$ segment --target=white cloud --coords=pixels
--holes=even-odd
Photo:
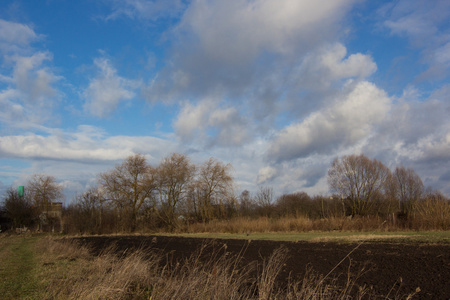
[[[348,147],[354,145],[363,139],[368,137],[376,124],[381,123],[384,119],[390,108],[390,100],[384,92],[371,83],[363,81],[354,85],[349,85],[349,90],[337,102],[311,114],[301,122],[293,124],[287,127],[278,134],[273,141],[268,151],[268,156],[271,160],[278,161],[289,160],[304,157],[316,153],[321,153],[325,154],[333,152],[342,147]]]
[[[162,153],[173,151],[176,145],[172,142],[154,137],[137,137],[117,136],[107,137],[103,131],[95,127],[85,125],[79,127],[77,131],[72,133],[58,130],[50,130],[48,136],[44,136],[35,134],[12,136],[0,136],[0,152],[3,156],[8,157],[30,159],[63,160],[83,162],[110,161],[121,160],[134,153],[141,153],[149,155],[149,158],[158,158],[162,157]]]
[[[56,92],[51,85],[61,77],[56,76],[51,70],[43,65],[45,61],[51,61],[52,57],[50,53],[46,52],[37,52],[29,57],[17,56],[12,58],[15,64],[13,74],[13,81],[19,90],[27,96],[28,101],[45,100],[56,95]]]
[[[0,83],[3,83],[3,89],[0,89],[0,122],[16,128],[24,128],[37,127],[49,120],[52,115],[52,111],[59,98],[60,94],[53,86],[61,79],[48,65],[52,62],[52,54],[47,51],[32,51],[28,43],[37,37],[29,27],[21,24],[2,21],[0,24],[0,44],[6,40],[16,44],[17,47],[8,48],[8,52],[3,55],[3,63],[0,67]],[[9,34],[3,31],[10,29],[18,36],[9,38]]]
[[[117,75],[116,69],[112,66],[110,61],[105,58],[98,58],[94,60],[94,65],[98,68],[99,74],[96,78],[92,79],[89,85],[85,90],[83,94],[86,99],[84,109],[91,114],[100,117],[104,117],[109,115],[114,112],[120,103],[124,101],[131,100],[135,95],[133,90],[139,87],[140,83],[136,81],[126,79]]]
[[[205,0],[183,1],[110,0],[110,13],[103,19],[109,22],[121,18],[139,21],[138,31],[146,22],[158,25],[144,29],[146,33],[164,30],[156,47],[167,55],[164,59],[158,55],[151,72],[158,72],[142,92],[149,101],[173,104],[164,114],[177,111],[178,115],[172,116],[174,133],[163,139],[152,137],[109,136],[107,132],[88,125],[79,126],[75,132],[45,129],[42,124],[46,120],[43,108],[52,108],[61,93],[54,85],[60,79],[49,65],[53,62],[52,52],[32,50],[30,44],[42,38],[27,25],[0,20],[0,54],[5,53],[0,70],[0,123],[40,125],[46,135],[28,133],[14,134],[12,129],[0,138],[0,153],[2,157],[17,158],[32,162],[27,172],[46,172],[64,179],[63,184],[69,189],[80,189],[99,172],[104,171],[117,162],[136,152],[144,153],[154,165],[170,152],[186,152],[198,163],[212,156],[233,164],[240,189],[251,189],[257,184],[271,184],[280,192],[304,191],[314,194],[327,192],[326,171],[333,158],[340,155],[363,152],[390,165],[401,164],[414,167],[420,174],[442,186],[448,168],[450,137],[448,89],[424,99],[419,90],[411,85],[399,99],[387,94],[370,80],[380,78],[374,58],[366,53],[351,53],[343,43],[349,30],[345,27],[356,14],[349,14],[357,0],[318,1],[294,0],[237,0],[233,1]],[[383,24],[393,35],[406,37],[412,45],[422,51],[421,61],[441,70],[449,67],[450,33],[448,29],[449,1],[424,2],[399,0],[385,6]],[[136,97],[140,82],[122,77],[109,58],[101,57],[93,60],[97,72],[81,93],[85,98],[84,109],[97,117],[106,117]],[[120,24],[135,25],[131,20]],[[386,56],[373,53],[376,58]]]
[[[215,110],[211,115],[209,120],[210,124],[213,128],[217,130],[217,133],[212,144],[222,146],[239,146],[246,142],[249,137],[247,123],[241,115],[236,108],[232,107],[233,108],[219,109]]]
[[[321,47],[312,53],[308,54],[299,64],[293,67],[293,71],[290,77],[292,82],[293,100],[296,101],[297,95],[306,91],[310,91],[313,93],[320,93],[320,95],[316,95],[315,98],[324,98],[324,93],[329,93],[335,88],[340,89],[342,84],[342,80],[346,80],[352,78],[359,80],[365,79],[377,71],[377,66],[371,56],[358,53],[347,56],[347,49],[339,42],[334,44],[328,44]]]
[[[260,134],[265,134],[272,129],[278,115],[286,110],[293,114],[292,106],[305,113],[308,107],[318,106],[301,95],[315,89],[325,90],[337,82],[350,78],[363,79],[374,73],[377,68],[371,57],[360,53],[349,54],[343,45],[334,41],[337,37],[336,32],[340,27],[339,22],[355,1],[341,1],[314,3],[303,1],[258,1],[194,1],[187,10],[175,32],[177,39],[167,65],[143,91],[149,101],[183,102],[180,114],[174,124],[177,134],[186,139],[196,136],[206,137],[214,143],[225,145],[240,145]],[[218,113],[226,115],[227,121],[212,120],[214,110],[211,103],[202,101],[186,104],[186,99],[203,99],[214,94],[218,103],[227,103]],[[324,97],[320,94],[316,101],[319,105]]]
[[[0,91],[0,122],[5,123],[13,124],[16,122],[21,123],[25,121],[24,107],[20,104],[13,101],[18,99],[20,94],[17,90],[11,89]]]
[[[236,108],[232,107],[225,108],[221,108],[216,100],[206,99],[194,105],[188,102],[184,104],[173,126],[177,134],[183,141],[188,142],[200,143],[207,146],[212,146],[212,145],[229,147],[230,146],[239,146],[246,142],[249,137],[247,123]]]
[[[423,161],[435,160],[443,162],[448,162],[450,159],[450,125],[447,128],[447,133],[442,135],[437,133],[435,136],[430,136],[424,139],[419,141],[418,146],[423,146],[423,156],[419,159]]]
[[[320,56],[320,64],[328,70],[332,78],[339,78],[337,79],[354,77],[363,78],[367,77],[374,73],[377,69],[377,67],[370,56],[359,53],[353,54],[346,58],[347,52],[346,48],[340,44],[336,44],[327,51]]]
[[[267,166],[262,168],[258,171],[257,180],[256,179],[257,184],[264,184],[268,182],[274,178],[277,174],[278,173],[276,169],[275,168],[270,166]]]
[[[0,52],[17,52],[17,51],[28,47],[30,43],[40,38],[34,31],[34,30],[27,25],[22,24],[8,21],[0,19]]]
[[[326,31],[332,29],[330,25],[340,19],[354,1],[343,0],[339,1],[317,1],[313,2],[294,0],[267,1],[253,1],[239,0],[237,1],[194,1],[186,13],[180,26],[182,30],[189,29],[194,36],[198,38],[202,48],[208,56],[214,57],[227,63],[245,62],[252,59],[262,51],[293,54],[297,50],[303,47],[299,41],[304,40],[314,41],[311,35],[327,35]]]
[[[278,88],[290,78],[289,74],[293,64],[297,64],[307,53],[313,52],[323,44],[333,43],[338,40],[340,25],[339,23],[355,1],[349,0],[327,1],[304,1],[292,0],[270,1],[250,1],[246,0],[228,1],[208,1],[198,0],[192,2],[186,10],[180,22],[172,32],[174,42],[166,65],[151,82],[147,87],[144,94],[149,101],[176,101],[180,99],[202,97],[219,92],[231,100],[258,94],[254,91],[265,91],[265,95],[278,96],[281,92]],[[182,74],[183,80],[176,80],[176,74]],[[277,74],[277,81],[273,82],[273,74]],[[268,104],[274,99],[266,99]]]
[[[57,129],[47,129],[46,135],[39,135],[35,134],[0,136],[0,157],[12,160],[18,160],[24,162],[29,162],[29,166],[25,167],[21,166],[20,171],[15,169],[14,162],[6,175],[9,175],[9,179],[14,178],[16,182],[26,182],[30,175],[36,173],[43,173],[55,176],[57,180],[61,180],[70,201],[72,196],[76,193],[81,193],[90,186],[95,185],[97,175],[110,169],[130,155],[137,153],[143,154],[151,165],[157,165],[162,158],[173,152],[181,152],[175,141],[149,136],[108,136],[104,130],[93,126],[85,125],[80,125],[74,133]]]
[[[208,124],[208,116],[211,111],[214,110],[217,104],[212,100],[205,100],[196,105],[194,105],[189,102],[185,102],[182,106],[181,110],[177,118],[173,125],[176,132],[183,140],[187,140],[192,139],[197,135],[201,134],[202,139],[204,134],[203,132],[205,128]]]

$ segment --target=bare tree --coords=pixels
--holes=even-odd
[[[12,187],[6,191],[4,198],[4,207],[7,217],[12,220],[14,228],[17,228],[23,226],[29,226],[33,224],[33,220],[36,216],[36,211],[33,207],[29,197],[20,197],[18,191]]]
[[[192,164],[187,156],[183,154],[174,153],[168,157],[164,158],[156,170],[156,186],[158,193],[158,199],[159,203],[154,205],[159,206],[158,212],[161,219],[171,230],[176,226],[176,210],[180,203],[185,200],[195,175],[196,170],[196,166]]]
[[[278,213],[282,216],[292,216],[296,217],[303,216],[310,216],[311,208],[312,204],[311,197],[305,192],[297,192],[292,194],[285,194],[279,197],[276,202],[276,206]]]
[[[418,174],[412,169],[401,166],[396,168],[393,175],[394,183],[395,196],[399,203],[400,209],[403,214],[409,214],[413,210],[414,206],[417,202],[422,196],[424,192],[424,186],[422,181]]]
[[[230,164],[226,165],[212,158],[210,158],[200,166],[196,182],[195,183],[195,189],[198,191],[194,194],[198,196],[197,205],[202,221],[207,221],[213,218],[216,211],[215,207],[223,211],[225,203],[233,199],[233,178],[230,173],[232,168]]]
[[[124,221],[129,223],[129,230],[135,231],[138,212],[146,200],[150,198],[155,188],[154,181],[154,169],[148,165],[144,156],[140,154],[136,154],[128,157],[122,164],[116,166],[113,170],[99,175],[99,182],[101,194],[103,198],[113,204]]]
[[[265,187],[261,186],[258,191],[256,195],[256,201],[260,211],[260,214],[269,217],[272,211],[273,203],[273,188],[269,187]]]
[[[372,160],[362,154],[360,155],[350,155],[335,159],[330,166],[328,173],[328,181],[330,188],[340,194],[342,199],[349,199],[353,215],[367,215],[376,197],[383,193],[390,176],[390,170],[376,159]]]
[[[100,233],[102,229],[102,205],[103,199],[99,195],[97,188],[92,187],[85,191],[82,195],[76,196],[73,202],[66,211],[72,217],[70,221],[72,226],[76,228],[78,232],[82,233],[84,232],[93,234],[94,233]]]
[[[257,205],[254,200],[251,194],[248,190],[245,190],[240,194],[239,199],[239,214],[242,216],[249,216],[254,213],[257,207]]]
[[[52,202],[63,199],[63,187],[56,183],[55,177],[42,174],[35,174],[28,182],[25,188],[31,200],[35,206],[39,208],[41,212],[48,213]]]

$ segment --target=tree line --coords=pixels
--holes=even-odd
[[[3,200],[3,204],[0,208],[0,230],[7,228],[11,226],[15,228],[39,226],[46,225],[51,226],[60,221],[48,216],[49,212],[52,208],[52,203],[60,200],[64,197],[62,186],[58,185],[54,177],[43,174],[34,174],[26,185],[26,192],[22,196],[16,188],[11,187],[6,191]]]
[[[4,197],[2,215],[11,221],[14,227],[61,221],[66,232],[106,233],[161,230],[162,229],[171,231],[193,223],[205,223],[215,220],[230,220],[236,217],[254,218],[263,217],[271,218],[296,217],[306,217],[312,219],[323,219],[349,217],[367,217],[396,218],[404,222],[414,219],[415,214],[426,215],[434,210],[444,218],[450,216],[449,200],[438,191],[425,188],[421,179],[413,169],[398,166],[392,171],[378,160],[369,158],[364,155],[350,155],[337,158],[330,165],[327,177],[332,196],[310,196],[304,192],[285,194],[274,199],[273,189],[269,187],[262,187],[253,195],[246,190],[237,195],[231,166],[212,157],[201,164],[194,164],[186,154],[174,153],[164,158],[157,166],[151,166],[142,154],[131,155],[112,169],[98,175],[97,185],[76,196],[64,210],[62,220],[52,220],[45,213],[50,203],[62,198],[62,189],[56,182],[55,177],[39,174],[33,176],[26,186],[26,195],[22,197],[12,188],[7,191]]]

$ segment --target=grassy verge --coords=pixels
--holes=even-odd
[[[173,234],[176,236],[207,238],[236,239],[266,240],[281,241],[296,241],[319,242],[349,242],[372,241],[398,242],[405,243],[429,243],[450,244],[450,231],[416,232],[410,231],[402,232],[379,232],[375,233],[359,232],[287,232],[238,234],[216,233],[201,233],[179,234]]]
[[[24,237],[13,236],[9,237],[0,237],[0,294],[2,299],[40,299],[38,277],[36,272],[37,260],[34,251],[34,245],[36,242],[37,238],[33,237]]]

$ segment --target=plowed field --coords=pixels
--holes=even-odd
[[[282,242],[253,240],[188,238],[184,237],[144,236],[96,236],[75,238],[82,243],[90,247],[95,255],[111,245],[115,245],[115,251],[120,255],[125,252],[137,249],[142,249],[165,256],[164,261],[172,263],[189,257],[197,251],[203,245],[208,244],[207,251],[219,251],[237,254],[241,253],[243,259],[242,264],[257,261],[261,263],[271,255],[273,251],[282,246],[288,249],[288,258],[278,279],[280,285],[287,284],[289,276],[296,279],[302,279],[308,266],[321,275],[325,275],[332,271],[332,276],[338,276],[340,282],[344,283],[349,272],[355,273],[365,266],[366,270],[356,282],[360,285],[372,286],[377,295],[388,295],[392,299],[396,293],[399,298],[413,292],[420,287],[420,292],[412,299],[450,299],[450,244],[403,243],[382,241],[368,241],[361,243],[310,242]],[[203,252],[206,257],[208,252]]]

